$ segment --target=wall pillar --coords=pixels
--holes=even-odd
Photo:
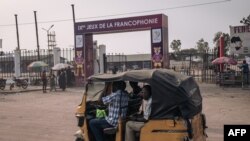
[[[104,73],[104,66],[105,62],[103,61],[105,61],[103,57],[103,54],[106,54],[106,46],[104,45],[100,45],[99,48],[99,59],[100,69],[100,73]]]
[[[14,63],[15,77],[18,77],[16,78],[20,77],[21,71],[19,70],[21,69],[20,66],[21,59],[20,61],[21,57],[21,51],[17,49],[17,50],[14,51]]]
[[[99,63],[98,50],[97,41],[94,41],[93,48],[93,52],[94,66],[94,74],[96,74],[100,73]]]
[[[61,53],[60,48],[56,47],[54,47],[53,50],[53,54],[54,54],[53,58],[54,64],[55,65],[59,63],[60,63],[60,59]]]

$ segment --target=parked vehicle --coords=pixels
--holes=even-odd
[[[151,70],[135,70],[114,74],[102,74],[91,76],[86,86],[81,103],[78,106],[76,110],[76,116],[78,120],[78,125],[80,128],[76,135],[77,136],[76,141],[94,141],[94,139],[88,124],[91,118],[95,117],[96,109],[105,109],[99,101],[104,96],[111,93],[112,82],[117,81],[130,81],[139,82],[143,84],[148,84],[151,86],[152,96],[152,103],[151,107],[152,109],[149,120],[147,121],[138,134],[138,141],[190,141],[188,140],[197,141],[206,141],[206,135],[205,131],[206,125],[205,116],[202,112],[202,99],[198,85],[192,77],[183,75],[167,69],[153,69]],[[115,127],[115,132],[106,132],[106,129],[103,130],[107,141],[124,141],[126,119],[125,121],[120,118],[118,123],[118,127]]]
[[[3,90],[5,89],[6,83],[6,79],[0,78],[0,89]]]
[[[13,87],[14,89],[14,86],[21,87],[24,89],[26,89],[28,86],[28,78],[18,78],[14,77],[13,80],[15,82],[10,85],[10,91]]]

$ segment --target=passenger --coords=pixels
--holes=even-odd
[[[108,111],[109,109],[108,116],[104,118],[106,119],[94,119],[90,120],[89,125],[92,132],[96,140],[97,141],[102,141],[104,140],[103,133],[103,129],[107,128],[116,127],[117,127],[118,123],[119,116],[121,115],[121,118],[125,118],[126,116],[128,101],[128,95],[126,91],[125,92],[126,84],[124,81],[118,81],[113,83],[112,93],[111,94],[107,96],[102,98],[103,103],[105,104],[109,104]]]
[[[130,81],[129,83],[132,88],[132,90],[129,94],[129,102],[128,106],[129,104],[127,115],[129,115],[139,112],[139,109],[142,102],[142,96],[138,94],[140,93],[142,89],[138,86],[138,82]]]
[[[138,82],[130,81],[129,82],[129,83],[132,88],[132,92],[130,93],[130,97],[137,97],[140,92],[141,92],[141,88],[138,86]]]
[[[147,85],[146,85],[142,88],[143,102],[141,106],[141,112],[143,112],[143,117],[139,119],[134,119],[137,121],[128,121],[126,124],[125,141],[135,141],[135,136],[134,132],[136,131],[140,131],[141,129],[144,125],[147,120],[148,120],[151,113],[151,105],[152,101],[151,90],[151,86]]]

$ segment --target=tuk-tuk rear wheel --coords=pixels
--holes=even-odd
[[[78,138],[76,138],[75,141],[84,141],[84,139]]]

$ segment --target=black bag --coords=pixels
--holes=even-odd
[[[131,119],[129,120],[141,122],[145,122],[148,121],[144,118],[143,113],[141,114],[136,114],[128,118]]]

